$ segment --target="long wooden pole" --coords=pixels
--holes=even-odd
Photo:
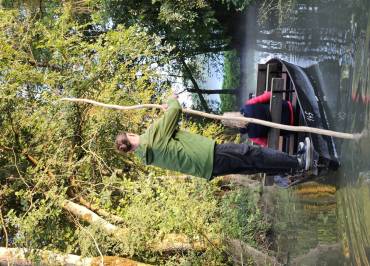
[[[318,128],[309,127],[305,126],[292,126],[280,124],[258,119],[247,117],[229,117],[211,114],[199,111],[188,109],[183,109],[183,113],[194,114],[200,116],[217,120],[227,120],[248,123],[252,123],[262,125],[269,127],[276,128],[289,131],[298,132],[304,132],[318,134],[340,138],[344,139],[359,140],[365,133],[365,131],[361,133],[355,133],[355,134],[340,132]],[[111,109],[122,110],[131,110],[147,108],[152,108],[163,109],[163,106],[158,104],[147,104],[128,106],[124,106],[108,104],[103,103],[88,99],[78,98],[61,98],[62,101],[66,101],[82,103],[87,103],[105,108]]]

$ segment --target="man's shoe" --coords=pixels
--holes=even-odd
[[[300,154],[306,153],[305,152],[305,146],[304,142],[299,142],[297,149],[297,155]]]
[[[306,171],[308,171],[312,168],[313,158],[313,148],[311,143],[310,138],[306,137],[303,144],[299,143],[297,151],[297,157],[300,167]]]
[[[308,171],[312,168],[313,158],[313,149],[310,138],[308,137],[306,137],[305,140],[305,146],[306,150],[304,155],[305,159],[305,170]]]

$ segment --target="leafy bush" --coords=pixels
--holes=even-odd
[[[266,222],[259,206],[260,195],[258,191],[244,188],[236,190],[226,196],[222,201],[221,214],[221,224],[223,229],[223,233],[229,238],[239,239],[255,247],[265,246],[266,234],[270,227],[270,225]]]

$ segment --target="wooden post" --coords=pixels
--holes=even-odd
[[[281,93],[274,93],[274,91],[282,91],[284,87],[284,79],[280,78],[273,78],[272,81],[272,88],[271,86],[272,96],[270,102],[270,110],[272,122],[279,123],[281,123],[282,104],[283,98],[283,94]],[[269,131],[268,138],[268,147],[275,149],[279,149],[279,142],[280,130],[271,128]]]
[[[257,80],[257,84],[256,89],[255,96],[259,96],[260,95],[265,91],[266,87],[267,68],[266,64],[258,64]]]
[[[272,79],[280,77],[280,75],[281,69],[279,69],[279,65],[276,63],[272,63],[267,65],[267,69],[266,84],[265,90],[268,91],[269,91],[273,88],[271,86],[272,82]]]

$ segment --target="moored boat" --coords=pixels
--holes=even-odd
[[[273,93],[282,93],[282,98],[292,102],[294,108],[295,126],[305,126],[325,129],[329,129],[326,111],[321,100],[318,96],[317,90],[305,72],[304,68],[280,59],[275,58],[268,61],[264,64],[258,64],[258,70],[256,94],[257,96],[267,90],[272,90],[272,78],[280,78],[284,79],[284,86],[283,90],[277,91],[273,91]],[[278,148],[289,153],[294,153],[298,143],[308,136],[311,140],[315,149],[319,155],[319,164],[322,170],[324,168],[336,170],[340,164],[335,143],[333,137],[310,133],[293,133],[287,138],[281,138]],[[275,112],[272,106],[271,113]]]

